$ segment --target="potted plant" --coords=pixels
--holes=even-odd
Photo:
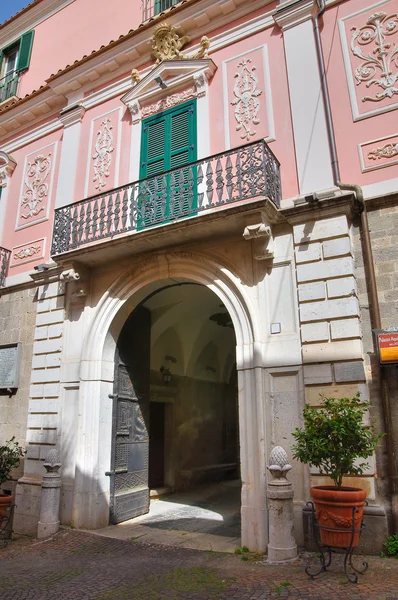
[[[375,433],[373,426],[364,424],[363,417],[369,406],[369,402],[361,401],[359,392],[355,397],[338,399],[322,397],[322,406],[317,408],[306,405],[303,414],[305,427],[296,429],[293,435],[296,442],[292,448],[294,458],[318,468],[321,474],[328,475],[334,482],[335,486],[316,486],[309,489],[315,506],[316,519],[320,527],[320,539],[325,545],[344,548],[350,545],[352,534],[353,507],[357,507],[354,518],[356,532],[353,539],[353,547],[358,546],[366,492],[359,488],[343,486],[343,477],[347,475],[361,475],[368,465],[357,460],[369,458],[374,451],[378,440],[383,434]]]
[[[6,441],[4,445],[0,446],[0,486],[11,479],[11,471],[15,468],[19,466],[21,458],[24,456],[25,452],[13,436],[10,440]],[[0,488],[0,524],[2,519],[6,514],[8,508],[12,501],[12,496],[3,493]]]

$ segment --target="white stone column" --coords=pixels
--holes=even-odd
[[[58,471],[61,465],[58,451],[55,449],[51,449],[48,454],[43,465],[47,471],[42,480],[42,489],[40,515],[40,519],[38,523],[37,534],[37,538],[40,539],[54,535],[59,530],[60,522],[59,518],[60,504],[61,477]]]
[[[8,154],[0,150],[0,240],[2,240],[2,235],[3,233],[8,193],[10,178],[17,164],[15,160]]]
[[[251,551],[265,552],[268,540],[268,515],[266,503],[266,476],[265,461],[267,441],[265,427],[265,405],[263,379],[263,370],[260,365],[262,360],[260,344],[254,344],[250,347],[237,347],[237,356],[238,385],[239,393],[239,424],[242,491],[241,495],[242,545],[248,547]]]
[[[64,127],[62,146],[61,151],[55,207],[58,208],[69,204],[74,201],[74,193],[78,155],[81,127],[81,122],[85,112],[84,106],[76,105],[62,111],[59,118]]]
[[[325,113],[321,91],[321,84],[317,58],[312,19],[312,13],[316,8],[313,0],[289,0],[279,5],[274,15],[274,19],[283,32],[291,109],[300,194],[305,194],[334,187],[325,117]]]

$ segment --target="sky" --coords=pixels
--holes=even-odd
[[[2,23],[18,12],[23,8],[29,4],[33,0],[0,0],[0,23]]]

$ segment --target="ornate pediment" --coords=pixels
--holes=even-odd
[[[146,75],[141,80],[135,71],[133,79],[136,85],[120,99],[128,107],[132,115],[133,124],[146,117],[196,97],[200,97],[206,94],[208,81],[212,78],[217,68],[214,62],[209,58],[200,59],[183,59],[163,60]]]

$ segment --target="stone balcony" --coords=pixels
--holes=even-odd
[[[275,214],[280,205],[281,192],[279,162],[263,140],[200,160],[155,176],[125,185],[69,205],[56,209],[51,255],[57,263],[63,264],[71,260],[77,260],[90,266],[138,253],[228,234],[242,233],[250,214],[257,213],[266,206]]]

